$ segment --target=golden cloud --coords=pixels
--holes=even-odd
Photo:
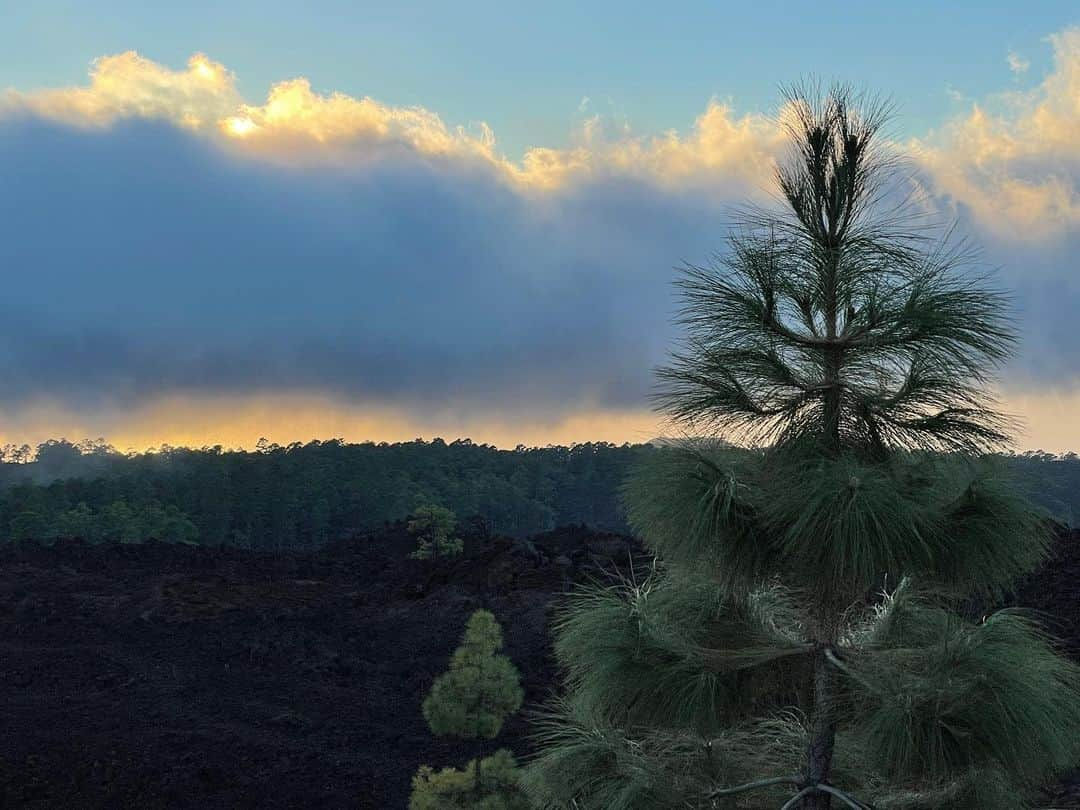
[[[359,143],[405,144],[423,155],[450,155],[478,157],[493,164],[501,162],[494,150],[494,138],[489,127],[480,123],[475,134],[462,127],[451,129],[434,113],[421,107],[392,107],[366,97],[359,99],[340,93],[321,95],[313,91],[307,79],[299,78],[274,84],[264,105],[240,104],[231,115],[219,120],[218,125],[223,134],[271,156],[278,147],[282,156],[307,146],[349,146]]]
[[[78,126],[107,126],[119,119],[132,117],[161,119],[190,128],[197,129],[213,123],[235,111],[241,102],[233,74],[222,65],[199,53],[190,57],[185,70],[172,70],[132,51],[96,59],[91,66],[89,86],[84,87],[42,90],[30,93],[6,92],[3,107],[9,109],[24,109],[46,118]]]
[[[1025,93],[1010,93],[995,99],[1003,110],[995,115],[976,104],[965,118],[948,125],[938,137],[915,143],[918,156],[940,188],[971,208],[977,219],[990,229],[1017,239],[1037,240],[1080,225],[1080,28],[1072,28],[1049,37],[1054,52],[1054,69],[1037,88]]]
[[[250,104],[240,97],[233,72],[202,54],[194,55],[183,70],[174,70],[130,51],[94,61],[87,86],[24,93],[7,91],[0,110],[24,109],[48,118],[80,126],[106,126],[124,117],[162,119],[215,138],[229,149],[268,160],[293,162],[358,160],[382,148],[405,148],[423,156],[457,160],[495,172],[519,190],[543,192],[584,180],[611,175],[637,177],[667,187],[692,185],[726,194],[732,180],[753,188],[767,185],[784,136],[774,117],[756,114],[737,115],[730,106],[713,99],[688,131],[636,137],[624,128],[612,137],[595,117],[585,121],[565,148],[532,147],[517,161],[500,154],[493,131],[483,121],[469,127],[450,127],[435,113],[423,107],[398,107],[340,93],[318,94],[303,77],[274,84],[263,104]],[[1001,112],[993,114],[980,105],[933,136],[910,143],[933,186],[971,209],[978,220],[996,232],[1020,239],[1036,239],[1080,224],[1080,28],[1051,35],[1055,70],[1028,93],[1008,93],[995,100]]]
[[[594,175],[608,173],[646,177],[664,184],[684,184],[691,178],[714,179],[718,176],[745,181],[763,180],[771,174],[775,159],[785,140],[782,128],[772,119],[763,115],[736,116],[731,107],[713,99],[696,121],[689,134],[683,136],[673,130],[650,138],[634,137],[627,133],[617,140],[607,140],[596,134],[598,119],[589,119],[582,128],[583,145],[572,149],[533,149],[525,154],[522,174],[527,179],[550,187],[579,174]]]
[[[730,108],[713,100],[685,138],[674,131],[653,138],[636,138],[627,134],[613,141],[600,136],[597,118],[586,120],[575,137],[577,145],[565,149],[537,148],[529,150],[518,163],[498,153],[493,132],[483,121],[469,127],[448,127],[437,114],[422,107],[394,107],[367,97],[356,98],[340,93],[315,93],[307,79],[297,78],[273,85],[263,105],[248,104],[240,97],[233,72],[202,54],[193,55],[184,70],[173,70],[131,51],[94,61],[87,86],[29,92],[7,91],[0,111],[26,110],[46,118],[78,126],[103,127],[123,118],[160,119],[220,138],[232,147],[269,159],[293,162],[356,158],[359,146],[405,146],[424,156],[450,157],[477,162],[502,174],[509,181],[524,188],[553,189],[577,178],[607,173],[639,175],[666,182],[719,173],[754,178],[767,169],[781,140],[778,128],[764,116],[735,116]]]

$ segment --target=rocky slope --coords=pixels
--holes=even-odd
[[[413,542],[399,526],[311,555],[268,556],[238,550],[175,546],[7,545],[0,553],[0,807],[150,808],[405,807],[411,775],[419,764],[460,764],[474,752],[458,741],[433,739],[420,713],[420,700],[435,676],[444,669],[469,614],[480,605],[493,610],[506,629],[508,652],[523,673],[528,701],[541,701],[555,683],[546,628],[554,598],[575,578],[601,575],[616,563],[624,568],[635,547],[625,538],[569,528],[525,541],[471,535],[463,557],[440,565],[406,559]],[[1057,560],[1024,586],[1019,601],[1047,610],[1074,655],[1080,652],[1080,539],[1062,539]],[[498,742],[526,753],[525,722],[516,717]],[[1080,807],[1080,791],[1063,782],[1053,805]]]

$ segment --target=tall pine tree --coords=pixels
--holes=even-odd
[[[1033,616],[1012,609],[981,616],[972,606],[990,603],[1044,558],[1049,538],[1044,522],[1004,476],[992,453],[1007,444],[1009,421],[995,412],[987,385],[1014,343],[1005,299],[965,265],[971,256],[929,226],[916,206],[902,197],[897,159],[882,137],[888,106],[846,89],[789,91],[781,118],[790,134],[791,152],[777,169],[778,205],[747,211],[715,266],[687,269],[679,282],[686,339],[661,374],[661,407],[694,438],[659,454],[627,484],[631,523],[658,558],[648,578],[578,592],[556,623],[556,653],[566,678],[566,695],[537,726],[541,753],[529,768],[530,790],[541,806],[593,810],[661,808],[1021,808],[1043,780],[1080,762],[1080,670],[1060,656]]]

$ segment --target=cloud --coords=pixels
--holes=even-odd
[[[302,77],[273,84],[263,105],[246,103],[237,92],[235,75],[203,54],[193,55],[184,70],[173,70],[131,51],[94,61],[87,86],[25,93],[9,89],[0,101],[0,114],[9,118],[23,113],[85,128],[102,128],[126,119],[166,121],[219,141],[234,152],[289,164],[355,165],[406,152],[430,158],[444,158],[490,171],[523,190],[547,190],[609,174],[647,178],[654,182],[675,182],[720,174],[759,178],[782,142],[781,132],[766,115],[735,116],[730,106],[712,100],[685,137],[673,131],[654,137],[633,137],[625,121],[615,125],[599,116],[588,117],[575,135],[576,145],[562,149],[537,147],[515,162],[498,152],[494,133],[485,122],[450,128],[437,114],[420,106],[400,107],[338,93],[320,94]]]
[[[1029,243],[1061,238],[1080,229],[1080,93],[1080,28],[1072,28],[1049,37],[1054,56],[1054,69],[1034,90],[1008,93],[991,100],[996,112],[975,104],[969,114],[949,124],[934,137],[917,140],[913,146],[939,192],[965,207],[980,226],[1012,240]]]
[[[646,408],[650,371],[668,345],[671,267],[682,259],[705,260],[725,230],[724,202],[744,197],[770,165],[768,151],[779,143],[762,117],[735,117],[727,107],[712,102],[688,136],[614,137],[594,123],[583,128],[570,148],[532,150],[518,163],[497,154],[489,129],[449,128],[432,112],[314,91],[304,79],[278,83],[259,106],[238,99],[233,74],[201,55],[177,72],[130,53],[96,61],[88,87],[7,96],[0,131],[0,216],[15,237],[0,246],[4,266],[34,268],[17,276],[0,307],[0,376],[11,383],[3,395],[9,407],[30,408],[45,400],[72,410],[130,409],[159,397],[311,394],[419,415],[508,412],[530,420]]]
[[[242,100],[236,88],[235,76],[222,65],[196,53],[189,60],[185,70],[175,71],[130,51],[94,60],[91,68],[89,86],[83,87],[44,90],[26,94],[9,89],[2,98],[0,109],[10,113],[20,109],[50,120],[86,127],[104,127],[124,118],[137,117],[165,120],[188,128],[201,129],[235,112]]]
[[[950,85],[946,85],[945,93],[952,101],[957,103],[965,101],[966,99],[965,95],[959,90]]]
[[[1007,55],[1007,63],[1011,71],[1017,75],[1021,75],[1027,72],[1030,68],[1030,61],[1024,58],[1017,53],[1010,50]]]
[[[1080,308],[1080,124],[1080,28],[1071,28],[1048,37],[1053,51],[1053,68],[1036,87],[1024,92],[1007,92],[972,107],[971,112],[912,145],[929,190],[945,211],[951,209],[991,263],[1000,267],[1002,282],[1013,292],[1023,335],[1022,352],[1005,376],[1005,388],[1022,401],[1048,384],[1065,393],[1080,388],[1080,333],[1074,319]]]
[[[669,193],[631,178],[576,188],[536,201],[491,174],[403,155],[345,171],[336,167],[294,168],[237,159],[172,124],[133,120],[92,132],[27,118],[0,127],[0,218],[8,235],[0,245],[0,263],[11,270],[0,307],[0,373],[8,406],[48,397],[76,408],[127,407],[164,394],[312,392],[420,413],[507,410],[533,418],[550,410],[641,408],[647,396],[649,367],[661,357],[668,329],[670,267],[682,257],[702,259],[724,227],[720,209],[699,195]]]
[[[0,312],[0,400],[7,428],[38,426],[32,414],[54,414],[55,424],[143,439],[161,419],[160,436],[204,436],[178,414],[189,413],[194,425],[234,423],[237,436],[271,412],[337,433],[372,425],[392,434],[494,425],[491,436],[574,436],[605,421],[643,431],[652,367],[671,344],[671,267],[683,260],[701,262],[723,245],[730,205],[767,188],[783,138],[775,119],[711,99],[687,131],[638,136],[625,121],[589,115],[563,148],[535,147],[516,160],[504,155],[487,125],[449,126],[430,110],[317,91],[302,77],[275,84],[260,104],[241,98],[232,72],[201,54],[176,71],[131,52],[95,61],[87,86],[27,93],[10,90],[0,99],[0,265],[10,269]],[[913,144],[917,169],[935,205],[955,213],[1015,290],[1025,329],[1025,350],[1005,382],[1011,401],[1032,402],[1051,380],[1067,395],[1080,379],[1080,334],[1071,324],[1080,303],[1074,256],[1080,255],[1080,31],[1053,36],[1055,68],[1035,90],[996,99]]]

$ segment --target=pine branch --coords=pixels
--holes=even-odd
[[[855,799],[832,785],[820,784],[815,787],[818,791],[827,793],[836,797],[855,810],[873,810],[872,806]]]
[[[817,788],[814,786],[808,786],[801,789],[782,806],[779,810],[792,810],[801,800],[803,798],[817,792]]]
[[[801,779],[795,776],[782,776],[763,779],[728,788],[723,788],[715,790],[706,796],[709,799],[714,799],[781,784],[790,784],[797,785]]]

